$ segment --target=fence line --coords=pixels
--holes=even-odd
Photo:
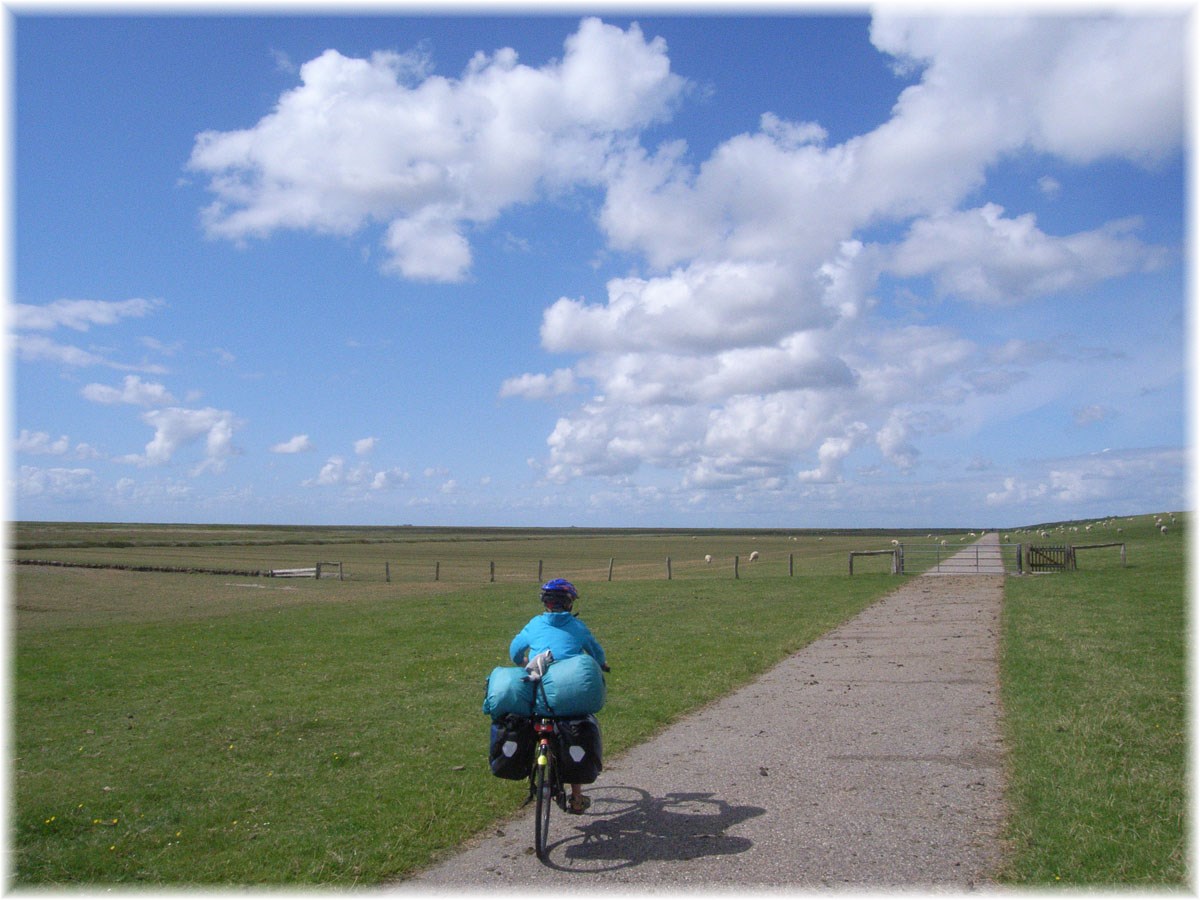
[[[548,563],[544,558],[507,563],[502,560],[447,561],[441,560],[344,563],[320,563],[322,567],[339,566],[339,577],[345,580],[377,580],[380,576],[367,573],[382,571],[382,580],[387,583],[398,582],[447,581],[469,583],[489,583],[542,582],[546,576]],[[676,557],[668,555],[656,561],[640,558],[623,563],[616,557],[609,557],[602,563],[572,560],[560,567],[574,572],[573,580],[594,581],[675,579],[679,577],[696,578],[700,572],[718,577],[723,571],[736,580],[745,576],[741,554],[710,562],[689,559],[681,564]],[[778,568],[764,567],[763,574],[795,576],[797,567],[794,552],[786,555],[786,570],[782,566],[783,556],[777,558]],[[303,568],[270,570],[274,577],[315,577],[313,566]],[[763,563],[756,561],[752,565],[757,569]]]
[[[145,566],[108,562],[14,559],[12,563],[123,569],[138,571],[220,574],[284,578],[337,578],[342,581],[420,583],[447,581],[456,584],[504,583],[515,584],[541,583],[549,574],[566,573],[576,582],[677,580],[796,576],[798,567],[795,553],[782,549],[763,557],[753,554],[748,568],[741,565],[747,554],[642,554],[621,559],[615,556],[583,558],[569,553],[553,560],[531,555],[488,560],[487,556],[453,556],[448,560],[427,556],[388,560],[367,558],[344,561],[321,561],[313,565],[293,565],[258,570],[217,567]],[[855,571],[855,556],[892,556],[892,574],[907,574],[910,560],[918,572],[926,556],[931,563],[936,553],[941,563],[949,563],[949,556],[962,552],[956,548],[902,544],[888,549],[848,551],[843,545],[802,554],[800,569],[812,574]],[[1110,542],[1063,547],[1070,552],[1068,568],[1074,568],[1075,552],[1118,547],[1122,567],[1127,565],[1125,542]],[[1000,550],[1016,551],[1015,570],[1022,573],[1026,555],[1043,547],[1001,544]],[[985,551],[974,547],[979,563]],[[989,547],[988,558],[1001,555]]]

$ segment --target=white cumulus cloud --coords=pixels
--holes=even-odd
[[[127,456],[122,460],[144,466],[158,466],[168,464],[182,447],[201,444],[204,458],[190,471],[194,476],[206,471],[222,472],[229,457],[234,454],[233,436],[240,423],[232,412],[212,408],[194,409],[168,407],[148,411],[142,415],[142,420],[155,429],[154,438],[146,445],[144,454]]]
[[[97,403],[109,405],[118,403],[145,406],[157,406],[170,404],[175,402],[173,397],[163,384],[152,382],[146,382],[136,375],[126,375],[120,388],[96,383],[87,384],[81,392],[85,398]]]
[[[937,294],[989,305],[1009,305],[1035,297],[1073,290],[1136,271],[1151,269],[1162,260],[1162,250],[1148,247],[1130,233],[1139,223],[1131,220],[1113,222],[1097,230],[1060,237],[1049,236],[1038,228],[1033,214],[1005,218],[1001,207],[993,203],[980,208],[940,214],[914,222],[906,239],[893,249],[888,270],[902,276],[931,275]]]
[[[282,454],[292,454],[305,452],[313,449],[309,436],[306,434],[300,434],[294,436],[287,440],[276,444],[271,447],[271,452]]]
[[[636,25],[624,30],[587,18],[566,42],[562,59],[537,68],[521,64],[511,48],[476,55],[458,79],[430,74],[429,60],[413,55],[379,52],[366,59],[349,58],[331,49],[300,67],[301,84],[281,97],[273,112],[251,128],[229,132],[206,131],[198,136],[188,167],[210,175],[209,186],[216,198],[203,217],[212,235],[235,239],[267,235],[281,227],[350,235],[370,223],[386,223],[384,269],[414,280],[457,281],[465,277],[472,261],[466,227],[491,222],[504,209],[572,184],[594,182],[625,134],[665,117],[685,83],[672,73],[662,40],[646,40]]]
[[[548,476],[556,481],[587,474],[629,478],[641,465],[681,471],[681,485],[771,485],[777,477],[806,482],[836,481],[848,459],[871,448],[899,473],[913,470],[925,439],[955,428],[970,398],[1000,396],[1027,375],[996,360],[1004,348],[977,344],[948,326],[888,322],[874,315],[880,276],[928,280],[938,296],[979,306],[1009,306],[1082,289],[1128,274],[1150,271],[1164,260],[1164,249],[1141,242],[1136,219],[1109,222],[1091,230],[1058,236],[1040,228],[1035,217],[977,200],[991,165],[1031,147],[1073,163],[1115,157],[1146,166],[1179,149],[1182,137],[1182,21],[1173,17],[911,17],[877,13],[871,30],[875,44],[921,78],[900,93],[889,122],[833,146],[821,126],[763,114],[757,131],[731,137],[697,164],[679,141],[648,150],[634,146],[610,168],[600,222],[613,246],[640,253],[660,273],[612,279],[602,300],[562,297],[545,310],[540,338],[548,352],[584,354],[568,372],[595,393],[558,421],[549,439]],[[1106,67],[1102,91],[1081,85],[1079,76]],[[544,384],[528,373],[509,386]]]
[[[144,317],[162,305],[162,301],[135,298],[123,301],[73,300],[66,299],[55,301],[45,305],[15,304],[10,308],[13,325],[17,330],[52,330],[62,326],[78,331],[87,331],[94,325],[112,325],[123,319]]]
[[[34,455],[62,455],[68,452],[70,445],[67,436],[63,435],[56,439],[52,438],[48,433],[40,431],[32,432],[22,428],[13,448],[18,452]]]
[[[505,380],[502,384],[499,393],[500,397],[524,397],[537,400],[573,393],[580,389],[574,374],[570,369],[559,369],[549,374],[526,374]]]

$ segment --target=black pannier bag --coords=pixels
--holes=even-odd
[[[489,751],[489,760],[492,774],[503,779],[519,780],[528,778],[531,771],[535,746],[535,737],[530,719],[509,713],[494,719],[491,726],[491,737]]]
[[[561,779],[566,784],[589,784],[594,782],[602,770],[602,746],[600,728],[594,714],[581,718],[558,720],[558,747],[557,762],[559,766]]]

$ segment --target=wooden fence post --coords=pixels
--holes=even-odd
[[[668,581],[672,580],[672,576],[671,557],[667,555],[666,560],[666,572]]]
[[[490,582],[495,582],[495,564],[493,560],[489,564],[490,574],[489,578]]]
[[[440,581],[440,561],[435,562],[435,582]]]
[[[390,563],[387,561],[385,561],[385,582],[390,584]]]
[[[612,581],[613,573],[614,558],[610,558],[608,568],[608,581],[610,582]]]
[[[794,576],[794,554],[789,553],[789,576]]]
[[[543,580],[543,560],[539,559],[538,564],[538,575],[537,580],[540,584]]]
[[[740,559],[738,555],[735,555],[734,562],[734,572],[735,580],[740,579],[739,570],[739,563]]]

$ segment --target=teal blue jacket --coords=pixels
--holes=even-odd
[[[548,649],[552,651],[555,660],[561,660],[583,653],[590,654],[601,666],[605,665],[605,653],[584,622],[568,611],[547,612],[533,618],[516,636],[510,644],[510,657],[518,666],[523,666],[527,660]]]

